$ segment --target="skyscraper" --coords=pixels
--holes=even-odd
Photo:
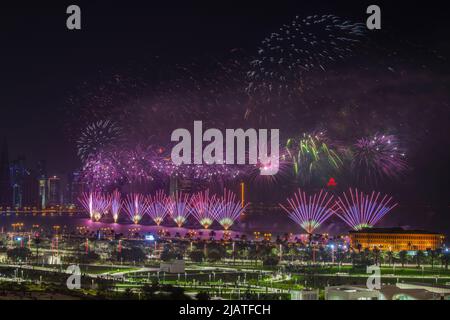
[[[0,207],[12,207],[13,197],[9,163],[8,146],[5,138],[2,148],[0,156]]]
[[[25,207],[36,207],[36,208],[40,206],[39,191],[39,181],[37,178],[35,173],[31,171],[27,172],[22,181],[21,189],[22,201],[22,206]]]
[[[61,180],[58,176],[53,176],[48,179],[48,205],[53,206],[57,206],[62,204],[62,197]]]
[[[10,165],[11,181],[13,192],[13,207],[19,208],[23,206],[22,202],[23,194],[23,181],[26,175],[27,175],[27,171],[25,165],[25,156],[19,156],[18,158],[12,161]]]
[[[65,197],[66,203],[64,204],[71,205],[77,205],[78,203],[78,199],[82,192],[86,191],[87,186],[86,185],[81,178],[81,176],[79,172],[74,172],[68,175],[67,193],[67,196]]]
[[[43,209],[45,209],[47,205],[48,191],[47,178],[46,161],[42,160],[38,162],[37,169],[37,176],[39,183],[39,197],[40,201],[39,207]]]

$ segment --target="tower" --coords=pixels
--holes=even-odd
[[[11,207],[12,205],[13,196],[11,182],[11,177],[9,163],[8,146],[5,138],[2,148],[0,156],[0,207]]]

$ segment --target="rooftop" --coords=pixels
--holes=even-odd
[[[365,228],[361,230],[357,231],[353,230],[349,231],[350,234],[355,233],[370,233],[395,234],[429,234],[440,235],[439,233],[422,230],[410,230],[404,229],[400,227],[391,227],[389,228]]]

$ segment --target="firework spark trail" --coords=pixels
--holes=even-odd
[[[131,193],[133,194],[128,194],[126,198],[123,203],[124,208],[130,219],[133,223],[138,224],[144,216],[148,211],[148,204],[145,198],[142,194],[136,193]]]
[[[223,196],[217,199],[213,205],[215,209],[215,213],[216,219],[222,227],[226,230],[230,228],[241,215],[245,211],[247,204],[243,206],[240,201],[236,200],[236,195],[232,192],[224,188]]]
[[[117,126],[115,122],[108,120],[100,120],[90,124],[86,128],[76,142],[77,146],[77,153],[82,161],[86,161],[90,157],[97,154],[97,152],[104,150],[109,147],[114,146],[119,143],[122,139],[122,132],[121,128]]]
[[[115,190],[114,190],[110,197],[111,207],[111,213],[114,221],[116,224],[119,218],[120,211],[122,207],[121,195],[119,191],[117,189]]]
[[[93,155],[86,160],[83,166],[82,170],[81,175],[85,183],[89,185],[92,189],[103,189],[109,186],[114,186],[122,180],[123,176],[120,170],[119,160],[117,152],[113,151],[99,151],[97,154]]]
[[[216,203],[216,199],[215,195],[210,197],[209,190],[205,190],[207,191],[197,193],[192,196],[191,199],[190,205],[192,209],[192,214],[204,229],[208,229],[213,223],[216,217],[216,211],[215,213]]]
[[[287,198],[288,206],[280,205],[288,214],[290,218],[304,229],[307,233],[311,234],[334,213],[334,206],[332,203],[333,196],[328,196],[328,193],[321,190],[318,194],[316,193],[312,196],[307,197],[306,193],[299,189],[292,198]]]
[[[363,182],[376,182],[381,179],[386,178],[394,179],[399,177],[408,167],[405,157],[405,151],[400,147],[398,138],[393,135],[375,135],[372,137],[359,139],[353,146],[353,155],[352,168]]]
[[[108,211],[110,207],[111,203],[110,199],[106,196],[99,192],[88,192],[90,193],[83,192],[80,197],[79,200],[82,205],[89,213],[91,220],[99,221]]]
[[[297,17],[289,24],[284,24],[278,31],[272,33],[262,41],[257,57],[251,62],[251,69],[246,73],[249,80],[247,91],[251,95],[260,93],[265,99],[273,95],[279,95],[285,93],[289,96],[297,91],[301,91],[301,79],[303,74],[314,69],[326,70],[327,65],[346,58],[353,54],[355,45],[361,41],[365,33],[365,27],[363,23],[355,23],[345,20],[333,15],[316,15],[303,18]]]
[[[169,197],[167,197],[163,190],[158,190],[154,195],[150,195],[147,197],[148,209],[148,213],[154,222],[159,226],[163,222],[165,218],[170,212],[171,206]]]
[[[294,174],[304,182],[309,182],[314,176],[322,174],[329,175],[339,170],[344,163],[339,154],[338,149],[326,136],[324,132],[317,132],[319,133],[307,134],[303,134],[303,137],[298,139],[292,138],[287,141],[286,146],[287,156],[291,159],[294,171]]]
[[[337,209],[336,214],[354,230],[360,230],[364,228],[371,228],[390,211],[397,206],[397,203],[391,204],[392,198],[385,195],[379,200],[381,194],[378,192],[372,191],[371,195],[365,194],[362,192],[358,193],[356,188],[354,192],[351,188],[349,188],[349,198],[345,192],[342,199],[340,196],[336,202]]]
[[[178,227],[182,227],[186,221],[191,212],[191,207],[189,206],[190,198],[189,194],[185,194],[181,192],[176,192],[170,197],[169,204],[169,212],[171,217]]]

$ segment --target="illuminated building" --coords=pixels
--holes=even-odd
[[[27,172],[22,181],[21,192],[22,207],[39,207],[39,182],[35,175],[31,172]]]
[[[3,144],[2,151],[0,157],[0,207],[6,208],[12,205],[13,196],[11,182],[9,163],[8,148],[6,141]]]
[[[78,199],[81,194],[81,193],[86,191],[87,187],[86,183],[83,182],[81,178],[81,174],[78,172],[74,172],[70,174],[69,173],[68,179],[67,190],[67,197],[65,197],[67,206],[68,205],[75,205],[78,203]]]
[[[62,204],[61,198],[62,194],[61,185],[61,181],[59,177],[55,176],[48,178],[48,205],[53,206],[57,206]]]
[[[23,192],[23,181],[26,175],[27,175],[27,171],[25,167],[25,157],[20,155],[17,159],[12,161],[10,165],[10,174],[13,192],[13,207],[17,208],[21,208],[23,206],[22,202]]]
[[[38,163],[37,167],[37,171],[39,183],[39,196],[40,202],[39,204],[42,209],[45,209],[47,205],[48,190],[47,189],[47,178],[46,163],[44,160],[40,160]]]
[[[368,228],[358,231],[350,231],[351,244],[353,248],[367,249],[372,249],[377,248],[383,251],[405,251],[425,250],[429,249],[434,250],[439,248],[443,245],[444,239],[444,235],[436,233],[419,230],[405,230],[401,228]]]

